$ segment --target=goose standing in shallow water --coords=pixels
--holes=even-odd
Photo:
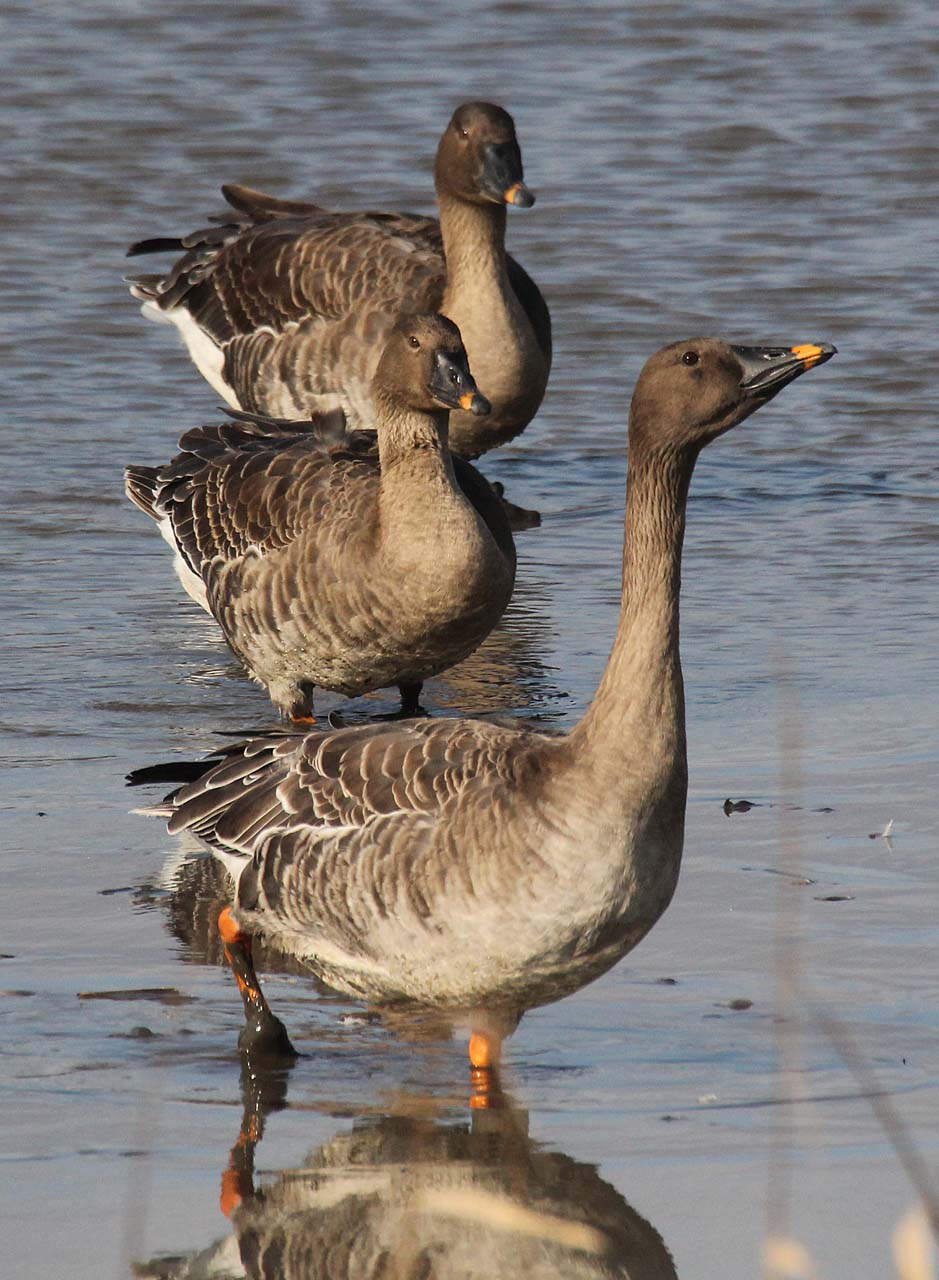
[[[403,318],[391,332],[373,382],[378,437],[348,434],[296,424],[238,422],[194,430],[180,439],[181,453],[167,467],[127,467],[126,488],[131,501],[160,523],[161,532],[176,552],[178,575],[189,594],[217,619],[232,649],[285,715],[297,720],[311,717],[314,685],[353,695],[398,684],[405,711],[415,713],[422,681],[468,656],[496,626],[514,586],[515,550],[499,497],[471,464],[451,458],[447,445],[447,411],[454,406],[482,415],[488,408],[471,375],[456,326],[440,315]]]
[[[459,409],[451,417],[451,449],[472,458],[515,437],[535,415],[545,392],[551,360],[551,318],[540,292],[521,267],[505,252],[506,205],[528,208],[535,200],[524,184],[521,156],[511,116],[494,104],[470,103],[457,109],[441,139],[434,169],[440,221],[409,214],[333,213],[312,204],[274,199],[243,187],[223,186],[226,199],[243,217],[176,239],[149,239],[130,246],[129,255],[182,250],[184,255],[167,274],[131,278],[131,293],[145,302],[144,314],[176,324],[200,372],[233,408],[287,418],[304,418],[315,412],[343,409],[350,429],[372,426],[371,381],[391,326],[402,313],[442,311],[460,327],[474,374],[493,406],[485,422]]]
[[[180,788],[159,808],[172,832],[193,831],[227,865],[236,884],[234,907],[219,918],[250,1017],[262,1031],[268,1016],[250,964],[249,936],[255,930],[270,935],[334,987],[380,1004],[406,1000],[446,1009],[473,1029],[470,1057],[480,1069],[495,1060],[500,1033],[514,1026],[520,1011],[574,991],[611,967],[651,929],[671,900],[679,875],[687,789],[684,697],[679,652],[679,586],[686,503],[692,472],[701,448],[743,420],[799,375],[835,354],[833,346],[740,347],[704,337],[672,345],[652,356],[641,373],[631,405],[622,600],[616,641],[597,693],[583,720],[569,733],[558,737],[474,720],[425,720],[252,740],[234,747],[200,779]]]

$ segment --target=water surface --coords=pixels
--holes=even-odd
[[[756,6],[740,3],[467,4],[418,20],[410,4],[87,3],[7,6],[3,20],[4,234],[0,351],[4,373],[2,748],[5,1144],[4,1253],[10,1276],[122,1276],[162,1255],[212,1250],[234,1230],[218,1212],[219,1182],[243,1117],[235,1041],[241,1009],[208,925],[221,888],[210,863],[129,811],[128,768],[212,748],[223,734],[271,722],[267,698],[240,675],[210,622],[181,597],[160,540],[121,496],[121,466],[167,459],[178,434],[218,412],[171,333],[143,321],[121,282],[129,240],[200,226],[226,180],[344,207],[430,209],[432,150],[455,104],[482,96],[514,112],[536,207],[510,217],[511,247],[542,286],[554,313],[556,361],[544,409],[522,438],[486,462],[515,500],[543,511],[543,528],[520,538],[519,591],[503,626],[475,657],[427,687],[427,704],[442,710],[509,711],[568,726],[582,713],[602,670],[616,622],[628,397],[642,361],[662,343],[705,331],[738,340],[835,341],[840,353],[704,455],[693,486],[684,572],[683,635],[692,770],[685,861],[676,902],[640,949],[590,989],[527,1016],[508,1047],[507,1080],[525,1139],[505,1168],[527,1170],[522,1204],[596,1225],[597,1197],[613,1234],[628,1220],[652,1250],[649,1275],[669,1275],[658,1240],[680,1276],[748,1280],[756,1273],[770,1198],[786,1188],[791,1227],[828,1275],[890,1275],[889,1233],[914,1196],[857,1078],[812,1021],[806,994],[794,1073],[780,1074],[779,1029],[795,1021],[774,976],[778,941],[794,938],[811,997],[843,1020],[875,1080],[934,1167],[937,1160],[937,726],[935,348],[938,31],[931,3]],[[330,1160],[351,1178],[350,1133],[378,1134],[406,1165],[412,1151],[456,1182],[475,1155],[461,1045],[344,1018],[356,1009],[276,964],[266,986],[304,1053],[254,1155],[275,1189],[284,1170]],[[562,1167],[572,1171],[567,1207],[537,1190]],[[78,994],[145,990],[146,999],[80,999]],[[358,702],[360,715],[392,709],[385,697]],[[759,805],[725,817],[726,797]],[[504,1175],[489,1144],[490,1189]]]

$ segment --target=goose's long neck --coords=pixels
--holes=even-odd
[[[457,484],[448,443],[448,415],[446,411],[422,412],[401,408],[378,395],[378,443],[381,476],[379,494],[379,534],[381,546],[397,562],[433,562],[434,544],[450,531],[459,546],[464,539],[463,530],[470,517],[470,509]]]
[[[444,191],[438,191],[441,231],[447,265],[447,283],[442,310],[450,316],[453,305],[459,307],[461,300],[469,300],[493,293],[509,296],[509,291],[505,254],[506,207],[493,203],[477,205],[455,197]]]
[[[438,621],[438,613],[448,616],[464,593],[478,590],[480,565],[492,565],[486,577],[486,591],[493,590],[493,581],[499,573],[511,575],[507,562],[457,482],[447,441],[448,413],[419,413],[385,409],[379,419],[379,449],[381,476],[379,489],[376,572],[385,574],[394,584],[395,599],[412,601],[416,617],[428,628]]]
[[[437,412],[425,412],[404,408],[377,391],[378,446],[381,474],[381,490],[383,502],[403,501],[409,489],[423,490],[425,502],[435,489],[453,490],[456,483],[448,442],[448,413],[444,410]]]
[[[621,612],[613,649],[596,695],[586,715],[570,736],[576,763],[607,794],[617,794],[631,787],[633,778],[658,779],[674,799],[683,802],[687,783],[684,700],[679,650],[679,591],[686,502],[695,457],[676,451],[652,451],[635,445],[631,450],[627,497]]]

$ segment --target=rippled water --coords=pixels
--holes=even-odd
[[[360,6],[85,0],[81,5],[7,3],[0,50],[5,190],[0,352],[4,374],[2,720],[4,1079],[3,1273],[18,1276],[122,1276],[160,1255],[208,1252],[188,1274],[205,1274],[219,1248],[235,1276],[247,1218],[221,1218],[217,1191],[243,1116],[235,1040],[241,1009],[208,925],[221,889],[211,865],[129,812],[128,768],[212,747],[218,735],[271,721],[266,697],[240,676],[212,626],[180,596],[160,542],[121,496],[121,465],[167,459],[180,431],[216,415],[216,403],[168,332],[141,321],[121,282],[129,240],[199,226],[226,179],[342,207],[430,208],[432,150],[454,104],[478,96],[503,102],[514,114],[537,207],[510,219],[511,246],[550,299],[557,353],[546,405],[524,437],[486,462],[516,500],[543,511],[543,528],[522,536],[519,592],[503,627],[472,660],[427,688],[433,707],[517,711],[563,726],[581,714],[604,665],[616,618],[627,402],[642,360],[665,341],[709,331],[740,340],[834,341],[841,352],[703,457],[693,487],[684,573],[683,635],[692,782],[683,880],[669,913],[627,962],[573,998],[527,1015],[507,1051],[512,1105],[500,1118],[469,1117],[462,1050],[408,1026],[360,1025],[349,1006],[276,965],[266,987],[305,1054],[267,1120],[254,1163],[270,1172],[249,1213],[279,1212],[285,1169],[330,1164],[334,1182],[297,1175],[307,1232],[372,1231],[401,1213],[387,1159],[418,1187],[473,1186],[550,1217],[576,1221],[647,1250],[606,1259],[634,1275],[679,1276],[752,1278],[771,1197],[789,1186],[790,1225],[829,1275],[890,1275],[889,1232],[914,1195],[856,1079],[818,1026],[805,1018],[795,1073],[779,1074],[775,1040],[787,1008],[773,982],[777,940],[794,935],[813,996],[843,1020],[873,1076],[934,1167],[937,1159],[937,738],[935,326],[939,149],[935,131],[938,34],[932,2],[764,5],[729,3],[465,4],[445,12],[392,2]],[[452,1251],[452,1204],[406,1220],[408,1247]],[[583,1238],[558,1273],[588,1274]],[[79,999],[79,993],[131,992],[141,999]],[[726,796],[760,802],[727,818]]]

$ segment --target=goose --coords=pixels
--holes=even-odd
[[[157,805],[171,832],[190,832],[203,840],[229,870],[235,886],[233,906],[224,908],[218,923],[243,994],[249,1034],[276,1036],[251,963],[250,936],[261,931],[301,958],[332,987],[380,1006],[408,1002],[441,1009],[470,1029],[469,1058],[477,1073],[494,1071],[502,1037],[527,1009],[570,994],[603,973],[640,942],[666,910],[676,888],[682,852],[687,788],[685,713],[679,646],[680,565],[689,485],[700,449],[751,415],[797,377],[836,354],[833,345],[737,346],[715,338],[695,338],[667,346],[648,359],[637,382],[629,414],[627,492],[621,605],[615,643],[595,696],[582,720],[562,736],[473,719],[428,719],[250,739]]]
[[[184,254],[166,274],[129,277],[131,293],[144,303],[144,315],[176,325],[201,373],[231,407],[278,417],[303,418],[314,412],[342,409],[350,429],[368,428],[372,424],[371,381],[386,337],[400,313],[442,311],[460,327],[475,376],[493,407],[484,421],[463,409],[451,414],[451,448],[470,459],[513,438],[529,423],[543,399],[551,362],[550,314],[538,287],[505,250],[506,206],[531,207],[535,198],[526,185],[512,116],[496,105],[473,101],[456,109],[438,145],[434,177],[441,220],[406,214],[329,212],[314,204],[276,199],[243,186],[223,186],[223,194],[238,216],[184,237],[144,239],[130,246],[129,255],[174,251]]]
[[[132,466],[125,471],[127,497],[155,521],[176,554],[177,574],[188,593],[216,618],[231,648],[285,716],[296,721],[312,720],[315,685],[352,696],[390,685],[400,686],[403,715],[417,712],[422,681],[470,655],[498,622],[511,596],[515,573],[515,549],[499,498],[472,464],[452,459],[447,446],[447,413],[454,405],[482,415],[488,408],[471,375],[457,326],[440,315],[402,317],[391,331],[374,379],[377,436],[338,432],[328,418],[321,432],[307,425],[248,420],[197,429],[182,436],[177,457],[163,468]]]

